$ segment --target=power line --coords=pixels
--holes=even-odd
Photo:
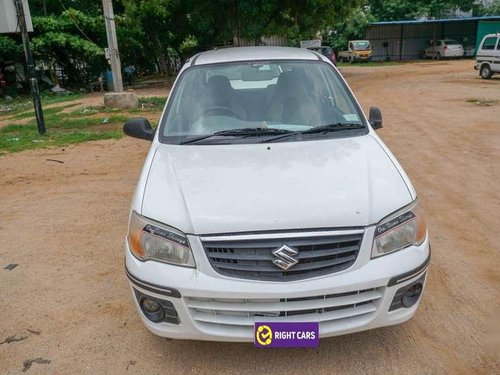
[[[59,2],[64,10],[65,11],[66,11],[70,19],[75,26],[86,39],[95,44],[98,44],[86,35],[84,31],[80,28],[71,14],[65,6],[62,1],[63,0],[59,0]]]

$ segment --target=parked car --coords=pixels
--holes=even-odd
[[[479,71],[480,76],[484,79],[488,79],[493,76],[491,75],[500,73],[500,32],[495,34],[489,34],[484,36],[480,44],[476,54],[476,62],[474,68]]]
[[[448,39],[444,39],[442,40],[437,40],[429,42],[429,46],[425,49],[423,54],[425,58],[432,58],[436,59],[449,58],[456,58],[464,56],[464,49],[462,45],[458,42],[454,40]]]
[[[464,46],[464,57],[474,57],[475,53],[475,46],[473,45],[469,45],[471,46]]]
[[[372,53],[372,46],[368,40],[352,40],[348,42],[348,50],[339,52],[338,56],[341,62],[350,62],[350,63],[366,61],[371,61]]]
[[[368,119],[347,84],[329,58],[304,49],[280,47],[241,47],[204,52],[193,57],[182,68],[175,82],[158,126],[154,131],[146,118],[131,119],[123,125],[125,134],[152,142],[133,196],[125,245],[125,265],[135,305],[144,324],[153,333],[170,338],[226,341],[254,341],[254,330],[261,322],[305,322],[319,324],[319,337],[350,333],[401,323],[415,315],[424,288],[430,259],[429,238],[416,192],[399,163],[374,131],[382,127],[382,116],[378,107],[372,107]]]
[[[318,47],[309,47],[308,49],[312,50],[316,52],[320,53],[325,56],[335,65],[336,65],[336,56],[332,48],[328,46],[322,46]]]

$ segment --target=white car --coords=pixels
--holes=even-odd
[[[456,58],[464,56],[464,49],[462,45],[458,42],[454,40],[448,39],[441,40],[431,41],[429,45],[424,51],[424,58],[432,58],[436,59],[447,58]]]
[[[320,338],[361,331],[405,322],[415,314],[424,288],[430,257],[429,238],[415,190],[398,162],[373,130],[382,127],[381,110],[372,106],[368,120],[340,73],[326,56],[304,49],[277,47],[244,47],[209,51],[194,56],[183,67],[175,82],[156,131],[145,118],[130,119],[123,127],[127,135],[153,141],[132,200],[128,232],[125,243],[125,263],[134,302],[145,326],[155,334],[171,338],[222,341],[254,341],[254,326],[260,322],[318,322]]]
[[[481,42],[477,51],[476,58],[476,62],[474,68],[479,71],[480,76],[484,79],[490,79],[494,73],[499,74],[500,72],[500,33],[496,34],[489,34],[484,36]]]

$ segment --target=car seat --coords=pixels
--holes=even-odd
[[[320,125],[320,115],[318,107],[307,91],[306,86],[306,76],[296,71],[287,71],[280,74],[277,81],[276,90],[270,104],[267,115],[267,121],[272,122],[276,122],[286,124],[295,124],[315,126]]]

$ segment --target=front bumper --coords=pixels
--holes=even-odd
[[[217,274],[206,260],[200,239],[194,236],[189,237],[197,265],[196,269],[173,266],[153,261],[141,262],[131,255],[126,245],[126,268],[136,306],[144,324],[152,332],[158,335],[171,338],[219,341],[253,342],[253,322],[288,321],[320,321],[320,338],[356,332],[405,322],[415,314],[419,301],[409,308],[403,307],[390,311],[391,304],[397,291],[419,279],[424,283],[430,258],[430,247],[427,239],[418,247],[413,246],[397,252],[371,260],[370,255],[374,228],[368,228],[365,232],[359,256],[353,266],[339,273],[304,280],[285,282],[269,282],[238,279]],[[155,323],[147,319],[141,310],[134,289],[145,295],[172,302],[178,315],[179,324]],[[270,311],[285,309],[292,305],[300,307],[304,314],[288,316],[277,316]],[[314,312],[318,306],[325,306],[327,302],[333,306],[343,306],[322,313]],[[261,316],[247,315],[247,310],[266,312]]]
[[[357,61],[361,62],[370,61],[371,59],[371,55],[354,55],[354,60]]]

